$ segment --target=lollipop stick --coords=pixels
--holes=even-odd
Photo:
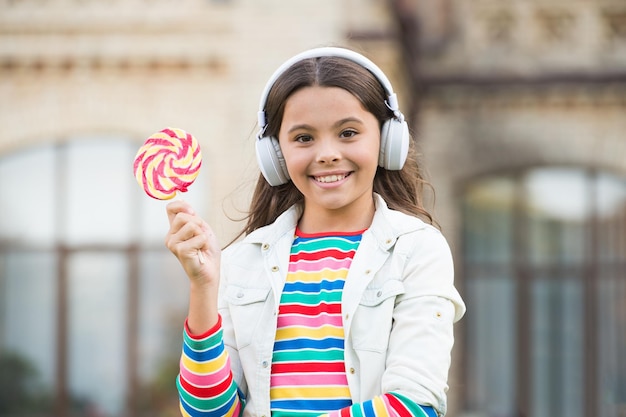
[[[200,249],[198,249],[197,252],[198,259],[201,265],[205,263],[205,261],[204,257]]]

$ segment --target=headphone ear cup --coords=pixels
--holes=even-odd
[[[256,142],[256,151],[257,161],[264,178],[266,179],[270,186],[276,186],[284,184],[288,182],[290,178],[286,166],[278,141],[275,137],[271,136],[260,137]]]
[[[381,130],[381,141],[379,157],[379,166],[391,170],[401,170],[407,158],[410,138],[409,135],[408,124],[403,120],[401,121],[395,118],[391,118],[384,123]]]

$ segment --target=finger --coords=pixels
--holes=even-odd
[[[207,235],[205,230],[201,224],[205,223],[198,219],[193,219],[193,220],[183,223],[177,232],[172,235],[174,239],[181,242],[186,241],[197,236],[204,236],[205,239],[207,239]]]
[[[171,225],[176,217],[179,213],[185,213],[194,216],[195,212],[189,204],[182,200],[178,200],[168,204],[166,207],[166,211],[168,216],[168,220]]]
[[[199,260],[197,253],[207,246],[207,238],[205,234],[200,234],[181,240],[175,236],[171,237],[166,240],[166,246],[182,263],[184,260],[195,259]]]
[[[197,216],[189,214],[185,212],[178,212],[170,222],[170,227],[168,231],[167,235],[172,235],[176,234],[183,228],[189,224],[204,230],[204,220]]]
[[[194,248],[203,248],[207,243],[207,236],[199,225],[191,223],[187,223],[177,231],[174,233],[168,233],[165,238],[165,245],[170,251],[179,256],[182,250],[187,247],[188,244],[191,240]]]
[[[200,243],[195,246],[199,250],[210,252],[219,251],[219,246],[216,237],[208,224],[201,219],[196,217],[188,222],[183,223],[179,230],[175,233],[171,233],[166,236],[166,246],[169,248],[175,248],[178,244],[192,240]],[[196,238],[201,238],[201,241],[200,241]]]
[[[194,236],[194,237],[184,241],[176,243],[174,248],[174,252],[178,257],[193,258],[197,259],[198,253],[201,251],[208,254],[210,252],[202,250],[206,245],[206,236]]]

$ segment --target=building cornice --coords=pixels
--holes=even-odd
[[[507,106],[545,105],[558,107],[567,106],[590,106],[605,105],[626,107],[626,73],[586,74],[558,74],[530,77],[419,77],[414,93],[422,106],[467,107],[500,108]]]

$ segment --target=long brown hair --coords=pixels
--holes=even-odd
[[[374,115],[379,121],[380,126],[394,115],[385,103],[386,93],[379,81],[366,69],[354,62],[340,57],[321,57],[304,60],[296,63],[288,69],[276,80],[269,93],[265,107],[267,122],[267,128],[264,134],[277,137],[282,121],[286,101],[293,93],[302,88],[311,86],[338,87],[350,92],[361,102],[365,109]],[[379,166],[374,179],[373,190],[384,198],[390,208],[418,217],[431,224],[435,224],[433,217],[424,207],[423,196],[425,187],[432,188],[422,175],[414,140],[410,140],[408,156],[402,170],[393,172]],[[279,186],[270,186],[262,175],[259,175],[251,202],[246,225],[235,239],[274,222],[279,215],[294,204],[303,204],[304,197],[291,181]]]

